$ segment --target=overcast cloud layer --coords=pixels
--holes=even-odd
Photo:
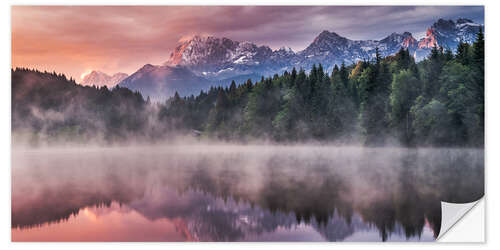
[[[250,41],[260,45],[268,45],[274,49],[284,46],[290,47],[295,51],[303,50],[322,30],[329,30],[351,39],[381,39],[393,32],[410,31],[417,39],[423,36],[426,29],[439,18],[454,19],[465,17],[479,23],[484,23],[484,8],[472,6],[463,7],[455,6],[356,6],[327,6],[304,7],[300,6],[259,7],[245,6],[220,7],[214,6],[194,7],[146,6],[142,7],[56,6],[37,7],[27,6],[13,6],[12,11],[12,61],[13,67],[21,66],[65,73],[79,80],[82,73],[95,69],[111,74],[118,72],[132,73],[147,63],[160,64],[167,60],[171,52],[180,40],[187,39],[196,34],[227,37],[239,41]]]

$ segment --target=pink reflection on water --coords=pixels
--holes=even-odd
[[[120,206],[116,203],[112,203],[110,207],[88,207],[80,210],[75,216],[71,216],[68,220],[59,223],[45,224],[40,226],[29,228],[12,228],[12,241],[95,241],[192,241],[194,240],[187,229],[186,224],[182,219],[169,219],[163,218],[154,220],[149,220],[139,213],[125,206]]]

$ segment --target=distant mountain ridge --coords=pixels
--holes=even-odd
[[[200,90],[205,89],[212,85],[219,85],[226,86],[233,80],[258,79],[262,76],[269,76],[286,70],[291,71],[293,67],[297,68],[310,69],[313,64],[322,64],[327,71],[331,71],[335,65],[339,65],[343,63],[347,65],[361,61],[374,59],[377,47],[382,57],[394,54],[401,48],[408,49],[417,61],[423,60],[434,46],[455,50],[457,44],[461,41],[472,43],[482,25],[465,18],[460,18],[455,21],[440,19],[427,29],[426,36],[418,40],[409,32],[399,33],[393,33],[380,40],[351,40],[336,33],[324,30],[302,51],[295,52],[289,48],[282,47],[276,51],[265,45],[259,46],[249,42],[240,42],[225,38],[195,36],[191,39],[180,43],[174,50],[167,61],[161,66],[147,66],[154,69],[145,72],[141,69],[121,82],[120,85],[139,91],[145,95],[155,94],[155,99],[164,99],[173,95],[176,91],[183,95],[198,94]],[[133,76],[137,73],[142,77]]]
[[[109,88],[116,86],[118,84],[124,79],[128,77],[128,74],[119,72],[119,73],[114,74],[111,76],[103,72],[94,70],[89,73],[90,74],[85,75],[80,84],[84,85],[93,86],[93,85],[98,86],[106,86]]]

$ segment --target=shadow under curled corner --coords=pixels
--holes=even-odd
[[[442,240],[442,237],[453,227],[460,221],[482,200],[483,200],[484,196],[479,199],[475,201],[467,203],[457,203],[441,202],[441,223],[440,232],[436,240],[438,242]],[[447,241],[441,241],[443,242],[449,242]]]

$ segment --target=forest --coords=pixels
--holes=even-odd
[[[408,50],[402,49],[394,55],[383,58],[377,53],[372,61],[361,61],[356,64],[335,66],[329,74],[321,65],[314,65],[310,70],[296,69],[262,79],[255,83],[250,80],[238,85],[234,80],[228,87],[212,87],[196,96],[181,97],[178,93],[164,103],[154,103],[140,94],[119,86],[112,88],[79,85],[72,79],[60,74],[20,68],[12,69],[12,135],[27,138],[32,143],[48,140],[67,139],[77,141],[87,141],[96,137],[106,142],[118,142],[133,138],[139,140],[165,140],[171,136],[184,134],[219,140],[245,142],[261,140],[283,143],[312,141],[380,146],[386,145],[423,146],[484,147],[484,36],[481,30],[473,44],[459,43],[455,53],[448,49],[434,47],[426,59],[417,63]]]

